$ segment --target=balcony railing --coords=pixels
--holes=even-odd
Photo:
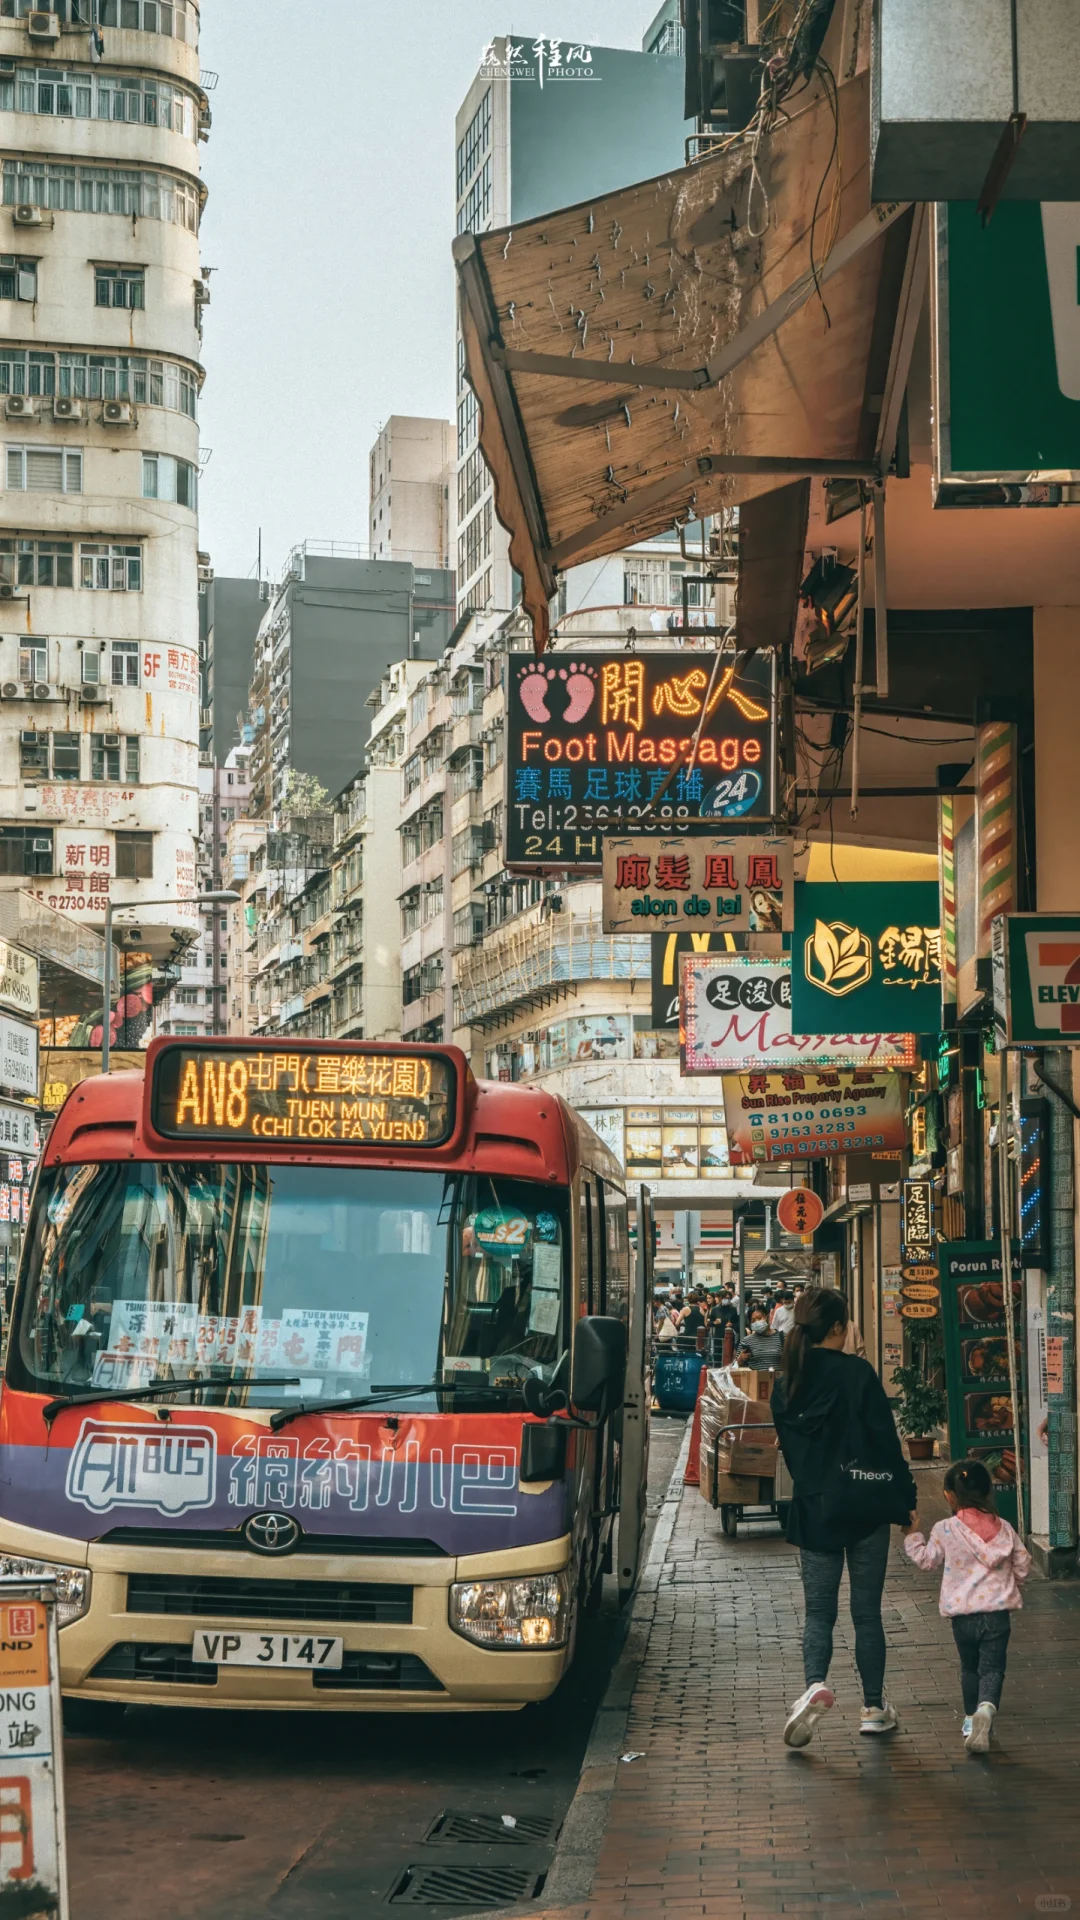
[[[604,979],[645,982],[651,978],[651,946],[649,936],[604,934],[600,915],[553,914],[542,922],[529,919],[487,935],[482,946],[458,953],[455,970],[456,1019],[459,1024],[491,1026],[526,1006],[544,1004],[579,980]]]

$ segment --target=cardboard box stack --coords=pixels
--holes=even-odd
[[[769,1403],[774,1374],[732,1367],[709,1370],[701,1401],[701,1469],[699,1485],[703,1496],[714,1504],[758,1504],[772,1500],[777,1457]]]

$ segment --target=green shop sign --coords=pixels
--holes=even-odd
[[[1040,471],[1080,470],[1080,299],[1078,295],[1080,204],[1007,201],[999,204],[989,225],[983,228],[975,203],[953,203],[936,208],[936,341],[938,465],[941,479],[995,477],[1019,482]]]
[[[996,917],[992,924],[991,954],[995,1023],[1004,1045],[1080,1045],[1080,914],[1029,913]]]
[[[933,882],[796,883],[794,891],[794,932],[792,938],[792,1033],[797,1034],[904,1032],[937,1033],[941,1025],[941,932],[938,888]]]

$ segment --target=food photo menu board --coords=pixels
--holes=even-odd
[[[942,1306],[949,1413],[950,1450],[953,1458],[979,1457],[991,1474],[998,1511],[1015,1524],[1016,1514],[1017,1437],[1014,1432],[1009,1377],[1006,1310],[1000,1246],[997,1242],[942,1242],[939,1248]],[[1019,1249],[1013,1242],[1012,1306],[1018,1377],[1023,1402],[1023,1349],[1016,1335],[1020,1320],[1022,1277]]]

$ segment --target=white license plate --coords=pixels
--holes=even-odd
[[[200,1631],[193,1637],[192,1662],[208,1664],[230,1664],[249,1667],[277,1667],[341,1669],[343,1661],[343,1639],[339,1637],[297,1634]]]

